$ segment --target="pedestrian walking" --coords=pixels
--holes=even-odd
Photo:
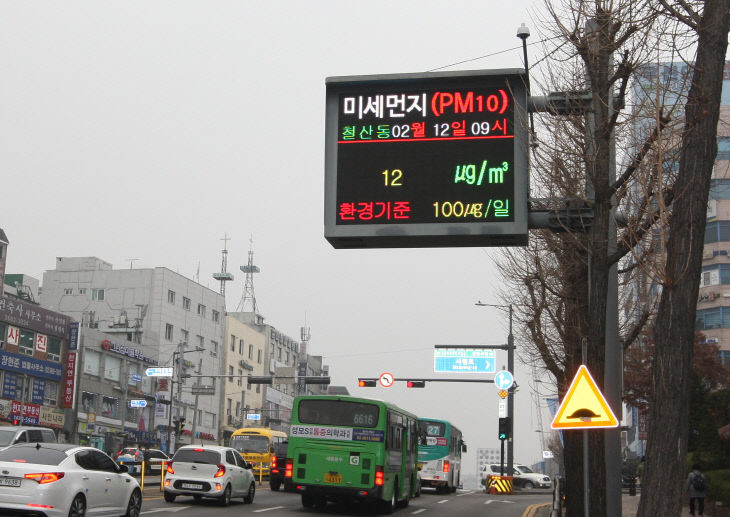
[[[687,489],[689,493],[690,501],[690,515],[702,517],[703,515],[707,481],[705,476],[701,471],[701,466],[698,464],[694,464],[691,471],[688,476],[687,481]],[[695,512],[695,508],[697,508],[697,515]]]

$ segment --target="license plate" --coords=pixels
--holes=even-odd
[[[325,473],[324,476],[324,482],[326,483],[341,484],[342,482],[342,475],[338,474],[333,474]]]
[[[201,484],[185,483],[184,483],[180,485],[182,488],[191,489],[202,489],[202,485]]]
[[[20,487],[21,485],[21,479],[17,478],[0,478],[0,486],[13,487]]]

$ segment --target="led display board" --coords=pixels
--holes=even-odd
[[[325,205],[325,238],[336,248],[363,248],[525,245],[527,241],[528,154],[527,97],[523,69],[367,76],[331,77],[326,80]]]

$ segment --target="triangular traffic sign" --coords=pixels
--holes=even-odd
[[[552,429],[582,429],[618,427],[618,421],[606,400],[585,365],[580,366],[563,400],[560,405],[551,425]]]

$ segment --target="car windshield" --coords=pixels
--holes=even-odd
[[[15,430],[1,430],[0,433],[0,446],[6,446],[10,445],[14,436],[16,432]]]
[[[533,473],[533,471],[529,468],[525,466],[516,466],[517,469],[523,473]]]
[[[242,453],[264,453],[268,452],[269,444],[269,440],[266,436],[248,435],[238,435],[231,438],[231,446]]]

